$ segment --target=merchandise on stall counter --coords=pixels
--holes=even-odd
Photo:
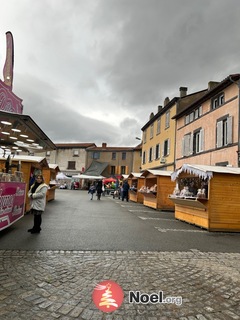
[[[177,182],[172,194],[171,193],[170,197],[175,198],[192,198],[194,199],[199,198],[206,199],[207,197],[208,191],[208,182],[207,180],[203,180],[199,178],[184,178]],[[179,188],[179,185],[183,187]]]
[[[139,192],[144,193],[157,193],[157,184],[154,184],[153,186],[149,188],[150,187],[142,186],[139,190]]]
[[[24,182],[23,175],[23,173],[18,171],[14,171],[16,172],[12,174],[11,173],[7,173],[1,172],[0,175],[0,182]]]

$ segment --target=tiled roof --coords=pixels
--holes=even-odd
[[[92,146],[96,146],[95,143],[73,143],[69,142],[71,143],[55,143],[55,146],[58,148],[88,148]]]
[[[100,146],[102,147],[91,147],[87,148],[86,152],[87,151],[101,151],[105,152],[104,151],[108,152],[121,151],[131,151],[135,149],[134,147],[104,147]]]
[[[183,116],[185,113],[190,111],[204,102],[213,97],[227,87],[232,84],[237,82],[240,78],[240,74],[233,74],[231,75],[230,75],[219,83],[219,84],[215,86],[209,90],[206,90],[204,94],[198,99],[196,100],[191,104],[180,110],[179,108],[177,115],[173,116],[173,119],[177,119]]]

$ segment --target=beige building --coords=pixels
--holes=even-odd
[[[141,148],[140,146],[136,147],[137,148],[131,147],[111,147],[107,146],[107,143],[102,143],[101,147],[92,146],[86,149],[87,156],[86,159],[86,167],[87,169],[91,166],[93,162],[102,164],[106,164],[106,167],[102,175],[107,176],[105,177],[114,176],[129,175],[133,170],[140,166]],[[133,161],[136,161],[136,165],[133,165]]]
[[[76,175],[82,173],[86,170],[86,149],[93,146],[96,146],[95,143],[56,143],[55,145],[57,149],[52,151],[48,151],[39,155],[45,156],[48,162],[54,164],[52,163],[58,164],[60,171],[64,173],[65,175],[70,176]]]
[[[179,111],[175,117],[177,126],[176,139],[180,142],[176,144],[176,161],[177,167],[181,167],[184,163],[193,164],[232,166],[236,167],[240,165],[240,110],[240,98],[239,94],[240,84],[240,74],[235,74],[229,76],[220,82],[209,82],[208,89],[202,97],[191,104],[187,105],[187,108]]]

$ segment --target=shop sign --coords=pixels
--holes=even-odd
[[[25,202],[26,184],[19,182],[1,182],[0,185],[0,230],[4,229],[12,224],[24,216],[25,206]]]

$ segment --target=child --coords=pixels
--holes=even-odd
[[[93,200],[93,195],[95,192],[95,187],[93,183],[92,183],[88,191],[88,193],[89,193],[91,197],[90,200]]]

